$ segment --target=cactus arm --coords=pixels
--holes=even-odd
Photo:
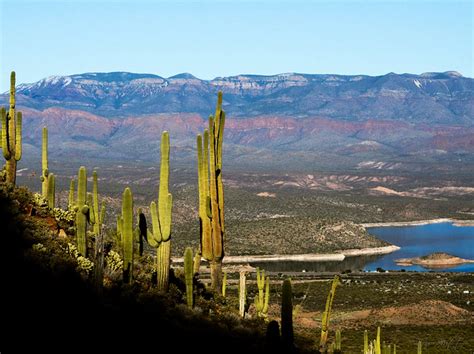
[[[22,114],[21,112],[17,112],[16,122],[16,126],[15,147],[15,160],[18,161],[21,159],[22,153]]]
[[[269,304],[270,286],[270,278],[268,277],[266,278],[265,291],[265,295],[262,312],[265,318],[268,312]]]
[[[48,207],[52,209],[55,207],[55,178],[54,174],[50,174],[49,179],[47,195]]]
[[[153,229],[151,236],[153,237],[148,237],[148,242],[153,242],[157,245],[162,242],[161,228],[160,227],[159,218],[156,204],[157,203],[153,202],[150,205],[150,211],[152,219],[152,231]],[[158,246],[153,246],[156,247]]]
[[[224,272],[223,276],[222,289],[222,295],[225,299],[226,295],[227,278],[227,272]]]
[[[92,213],[90,214],[94,215],[91,217],[93,225],[93,231],[96,236],[98,236],[101,228],[100,221],[99,196],[98,198],[98,179],[97,172],[93,170],[93,188],[91,205],[92,207]]]
[[[2,107],[0,112],[1,116],[2,132],[2,138],[1,136],[2,144],[2,149],[5,160],[7,160],[11,159],[11,155],[9,147],[8,138],[8,119],[6,111],[4,107]]]

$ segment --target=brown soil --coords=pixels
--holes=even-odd
[[[331,322],[335,327],[342,328],[364,328],[380,324],[389,325],[437,325],[461,323],[473,323],[474,319],[474,313],[456,306],[448,302],[437,300],[426,300],[418,303],[404,306],[392,307],[385,307],[378,309],[367,309],[355,311],[343,312],[337,311],[332,313]],[[294,320],[297,327],[310,329],[320,327],[321,321],[321,312],[303,312]]]

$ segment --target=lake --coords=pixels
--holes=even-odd
[[[360,270],[373,271],[380,267],[387,270],[427,271],[431,271],[418,265],[410,266],[399,266],[393,261],[396,259],[423,256],[436,252],[443,252],[466,259],[474,259],[474,226],[456,226],[449,222],[411,226],[392,226],[367,228],[368,232],[381,239],[401,247],[398,251],[385,255],[347,257],[341,262],[304,262],[294,261],[249,263],[253,266],[257,266],[268,271],[294,271],[339,272],[347,270],[355,271]],[[449,268],[437,268],[436,271],[468,272],[474,272],[474,263],[470,263]]]
[[[374,270],[378,267],[390,270],[397,270],[404,269],[412,271],[428,271],[430,270],[417,265],[413,266],[398,266],[393,260],[400,258],[409,258],[422,256],[430,254],[434,252],[444,252],[461,258],[470,259],[474,259],[474,226],[456,226],[451,222],[412,226],[394,227],[380,227],[368,228],[367,231],[381,239],[401,247],[398,251],[379,257],[375,260],[366,264],[364,270]],[[440,271],[470,272],[474,272],[474,263],[470,263],[454,267],[436,269]]]

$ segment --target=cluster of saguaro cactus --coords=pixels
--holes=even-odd
[[[131,283],[133,279],[134,240],[133,233],[133,198],[131,190],[127,187],[124,191],[122,197],[122,204],[121,227],[121,236],[123,256],[123,279],[124,283]]]
[[[156,261],[157,277],[157,285],[159,290],[168,291],[169,282],[170,260],[171,237],[172,196],[169,192],[169,154],[170,148],[169,135],[166,131],[162,133],[161,146],[160,182],[158,196],[158,207],[154,201],[150,204],[150,210],[152,221],[152,231],[148,232],[147,239],[148,243],[153,247],[157,248],[157,257]]]
[[[15,74],[12,70],[10,80],[10,93],[9,108],[8,112],[2,107],[0,111],[2,130],[2,145],[3,155],[6,161],[6,183],[15,185],[16,181],[16,176],[17,162],[21,159],[22,153],[22,112],[16,112],[15,87]]]
[[[258,293],[255,297],[255,305],[258,317],[263,318],[267,318],[269,304],[270,282],[269,276],[265,278],[265,274],[264,270],[260,270],[257,266],[256,273],[257,285],[258,289]]]
[[[325,309],[322,316],[322,322],[321,337],[319,345],[319,351],[323,353],[327,351],[327,343],[329,328],[329,324],[331,311],[337,285],[340,283],[339,277],[336,275],[333,280],[330,291],[327,298]]]
[[[193,253],[192,249],[193,248],[187,247],[185,251],[184,258],[185,283],[186,287],[186,294],[187,306],[190,308],[194,307],[193,306],[193,280],[194,276],[193,271]]]
[[[210,262],[211,272],[211,286],[216,292],[220,290],[222,281],[222,260],[224,256],[224,237],[225,233],[224,214],[224,196],[222,178],[222,148],[225,119],[225,113],[222,109],[222,92],[219,92],[215,115],[209,117],[209,130],[204,130],[203,138],[200,134],[197,138],[198,165],[199,209],[199,213],[201,237],[201,256]]]
[[[294,347],[293,315],[293,295],[292,290],[291,279],[290,278],[283,280],[282,291],[281,318],[281,335],[282,343],[287,351],[291,352]]]
[[[397,348],[395,344],[388,344],[381,340],[381,331],[380,327],[377,327],[377,332],[375,340],[369,340],[368,332],[366,329],[364,332],[364,337],[363,354],[396,354]]]

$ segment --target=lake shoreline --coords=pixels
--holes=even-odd
[[[394,227],[415,226],[420,226],[424,225],[442,223],[451,222],[455,226],[474,226],[474,220],[463,220],[448,218],[439,218],[435,219],[424,220],[412,221],[391,222],[369,223],[365,223],[359,224],[365,228],[378,227]]]
[[[304,254],[272,255],[254,255],[228,256],[224,257],[223,264],[251,263],[260,262],[300,261],[311,262],[343,261],[347,257],[373,255],[379,255],[391,253],[401,248],[394,245],[379,247],[358,249],[338,250],[333,253],[323,254]],[[174,258],[171,260],[175,263],[183,263],[184,261],[182,257]]]

